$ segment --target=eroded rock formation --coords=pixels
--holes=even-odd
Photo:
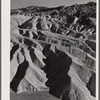
[[[33,6],[20,9],[14,10],[11,11],[11,49],[10,54],[11,54],[10,58],[11,62],[10,77],[11,75],[10,82],[10,88],[17,93],[26,92],[45,91],[49,91],[50,94],[54,96],[63,100],[95,100],[96,96],[95,92],[96,90],[96,54],[96,3],[90,2],[86,4],[68,6],[68,7],[63,6],[52,8],[43,7],[39,7]]]

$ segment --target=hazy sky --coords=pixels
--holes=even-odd
[[[76,4],[74,3],[81,4],[86,3],[90,1],[95,1],[96,3],[96,0],[11,0],[11,9],[20,8],[30,6],[32,5],[37,6],[41,6],[52,7],[62,5],[68,6],[69,5]]]

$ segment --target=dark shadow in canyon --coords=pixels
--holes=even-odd
[[[25,59],[18,67],[17,71],[13,79],[10,84],[10,88],[15,92],[17,92],[17,89],[20,82],[24,77],[27,69],[29,65],[28,61]]]
[[[43,69],[46,74],[46,76],[48,79],[46,83],[46,87],[47,86],[50,88],[49,93],[57,97],[57,98],[61,98],[64,92],[69,85],[71,81],[71,79],[69,75],[67,74],[70,68],[71,63],[72,65],[72,60],[68,55],[61,51],[57,49],[55,49],[55,54],[51,49],[50,51],[50,46],[47,46],[43,51],[44,55],[48,58],[43,60],[45,62],[46,66],[45,65]]]

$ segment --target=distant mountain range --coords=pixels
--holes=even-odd
[[[11,11],[11,15],[16,14],[24,15],[22,14],[26,15],[30,15],[31,16],[35,13],[36,14],[43,13],[47,14],[45,13],[49,14],[48,13],[50,14],[54,12],[57,12],[54,14],[65,14],[72,15],[78,17],[85,15],[95,18],[96,16],[96,3],[94,2],[90,2],[86,4],[77,4],[70,6],[64,7],[66,6],[60,6],[52,8],[45,7],[31,6],[25,8],[13,9]]]

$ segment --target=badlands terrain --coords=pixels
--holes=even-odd
[[[46,7],[30,6],[25,8],[13,9],[11,11],[11,36],[10,41],[11,45],[10,54],[10,90],[11,88],[10,99],[13,100],[95,100],[96,98],[96,42],[96,2],[90,2],[85,4],[76,4],[69,6],[62,6],[50,8]]]

